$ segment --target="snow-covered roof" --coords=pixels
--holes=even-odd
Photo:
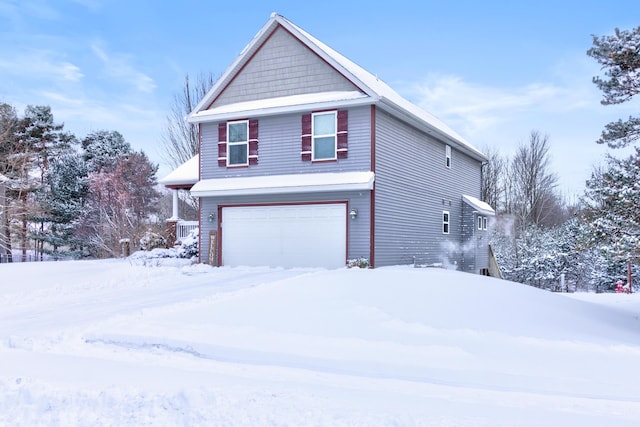
[[[159,181],[159,183],[167,187],[178,186],[187,186],[195,184],[198,180],[199,176],[198,168],[199,166],[199,155],[196,155],[188,160]]]
[[[472,196],[466,195],[462,195],[463,201],[464,201],[475,209],[475,210],[484,215],[494,216],[495,212],[493,208],[487,203],[476,198]]]
[[[233,195],[245,195],[324,192],[331,191],[357,191],[372,190],[375,177],[374,172],[361,172],[317,173],[246,177],[210,179],[202,180],[196,183],[191,190],[192,196],[203,197]]]
[[[201,111],[192,115],[189,120],[193,123],[208,121],[213,119],[218,120],[224,120],[237,117],[238,112],[248,113],[253,117],[285,113],[309,108],[318,109],[330,108],[338,103],[342,106],[354,105],[370,103],[370,97],[357,91],[334,91],[332,92],[325,92],[278,97],[261,100],[250,101],[228,104]]]
[[[439,119],[401,96],[380,79],[326,45],[279,14],[273,13],[268,21],[198,104],[187,118],[191,122],[197,122],[207,120],[225,120],[211,113],[207,114],[205,112],[211,104],[260,47],[265,40],[280,26],[284,28],[330,65],[351,81],[355,85],[368,97],[368,103],[374,104],[397,117],[464,150],[472,156],[480,160],[487,160],[485,155]],[[273,108],[274,100],[264,100],[263,106],[259,106],[260,101],[252,105],[256,109]],[[300,104],[297,106],[307,109],[309,104]]]

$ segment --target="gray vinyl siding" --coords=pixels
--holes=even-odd
[[[477,228],[478,226],[477,221],[478,215],[474,212],[473,207],[463,202],[462,211],[461,229],[463,252],[463,262],[462,269],[465,271],[470,271],[475,272],[479,269],[477,267],[478,245],[477,239],[482,237],[481,235],[482,231]]]
[[[445,167],[445,144],[378,109],[376,113],[376,157],[375,266],[418,263],[431,264],[439,263],[463,270],[462,223],[462,194],[480,197],[481,175],[481,163],[452,146],[452,159],[450,168]],[[450,216],[450,234],[442,234],[442,211],[448,211]]]
[[[206,262],[209,256],[209,232],[217,230],[217,223],[210,223],[207,219],[210,213],[218,213],[218,206],[249,205],[289,203],[340,202],[347,201],[347,213],[352,208],[358,209],[358,215],[356,219],[344,218],[348,222],[347,259],[363,257],[369,258],[370,248],[369,238],[370,228],[370,191],[362,192],[335,192],[270,195],[242,196],[228,196],[216,198],[210,197],[202,198],[200,202],[201,246],[201,261]],[[224,233],[224,224],[221,232]]]
[[[215,101],[212,106],[220,106],[233,103],[265,99],[285,96],[332,91],[354,91],[359,89],[300,42],[284,29],[278,28]]]
[[[268,176],[272,175],[364,171],[370,171],[370,106],[348,109],[348,158],[330,162],[319,162],[301,161],[301,113],[264,117],[260,118],[258,124],[258,164],[240,168],[218,167],[218,123],[201,124],[201,158],[200,173],[201,179],[215,179],[233,177]],[[201,244],[201,260],[208,260],[209,232],[217,228],[217,224],[209,223],[207,219],[210,213],[217,212],[218,205],[301,203],[336,201],[348,201],[348,209],[355,207],[358,211],[358,218],[348,221],[348,259],[362,257],[370,258],[370,190],[361,192],[331,192],[276,195],[209,197],[202,198],[200,202]]]
[[[370,171],[370,108],[367,106],[348,109],[348,158],[329,162],[318,162],[302,161],[301,156],[301,119],[302,113],[276,116],[261,117],[258,122],[258,164],[240,168],[218,167],[218,123],[201,124],[201,165],[200,175],[202,179],[250,176],[279,175],[286,174],[358,171]]]

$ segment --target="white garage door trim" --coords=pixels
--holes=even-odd
[[[235,266],[245,265],[249,266],[314,267],[339,268],[345,265],[347,253],[347,202],[342,202],[331,203],[231,206],[223,206],[221,212],[221,243],[222,265]]]

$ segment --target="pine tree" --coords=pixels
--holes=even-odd
[[[86,164],[78,154],[73,151],[69,151],[59,157],[53,159],[45,176],[45,182],[38,196],[42,212],[37,219],[47,226],[35,233],[35,239],[42,243],[45,253],[52,255],[56,258],[64,256],[81,257],[83,244],[76,234],[80,219],[84,213],[85,207],[85,202],[88,192],[88,180]]]
[[[601,245],[606,256],[619,262],[634,259],[640,257],[640,148],[636,148],[635,153],[624,159],[608,158],[608,168],[603,171],[595,171],[587,183],[587,188],[585,200],[588,207],[588,218],[594,231],[594,240]]]
[[[81,140],[81,145],[84,151],[83,157],[86,162],[90,172],[100,172],[104,169],[109,170],[114,168],[115,160],[121,156],[130,154],[132,150],[131,146],[118,131],[99,130],[91,133]]]
[[[601,103],[605,105],[621,104],[630,100],[640,92],[640,26],[632,30],[623,30],[615,29],[615,34],[611,36],[593,37],[593,47],[588,50],[587,54],[595,59],[605,70],[605,78],[597,76],[593,78],[593,82],[598,86],[603,93],[604,97]],[[607,124],[598,142],[607,144],[613,148],[625,147],[636,142],[640,137],[640,117],[630,116],[626,121],[620,120]]]

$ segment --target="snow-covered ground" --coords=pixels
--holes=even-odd
[[[130,426],[538,426],[640,426],[640,294],[554,294],[517,284],[443,269],[384,268],[373,270],[348,269],[332,270],[248,268],[213,268],[202,265],[161,264],[127,260],[0,264],[0,425],[21,426]]]

